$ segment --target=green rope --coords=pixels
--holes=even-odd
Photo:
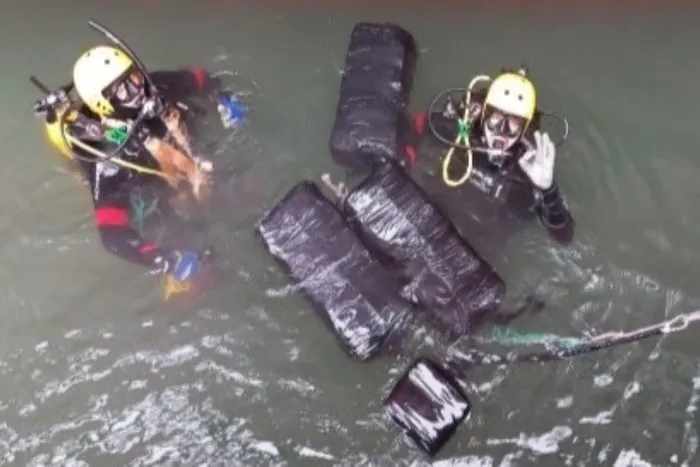
[[[587,341],[584,339],[569,337],[564,337],[553,334],[539,333],[520,333],[508,328],[497,327],[492,330],[490,338],[485,339],[485,341],[498,343],[502,345],[514,346],[534,344],[551,345],[563,349],[569,349],[580,345]]]
[[[161,241],[165,233],[165,225],[162,213],[158,205],[159,201],[156,197],[148,203],[144,198],[139,188],[130,194],[131,219],[132,223],[141,236],[144,236],[145,232],[145,227],[146,221],[155,215],[158,216],[158,220],[160,221],[160,227],[157,237],[157,242]]]

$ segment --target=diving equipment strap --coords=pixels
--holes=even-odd
[[[73,145],[85,151],[100,160],[108,160],[120,166],[137,172],[161,177],[172,186],[175,187],[178,185],[178,180],[159,170],[152,169],[141,165],[132,163],[116,156],[110,157],[103,152],[71,136],[64,131],[67,140]]]

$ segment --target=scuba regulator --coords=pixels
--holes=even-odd
[[[57,112],[57,108],[61,106],[66,106],[72,104],[69,95],[74,85],[70,84],[59,88],[55,91],[52,91],[34,76],[30,76],[30,82],[33,84],[45,94],[45,97],[36,101],[33,107],[35,114],[46,116],[47,122],[52,123],[56,121],[58,117]]]

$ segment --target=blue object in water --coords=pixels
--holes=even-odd
[[[239,124],[245,120],[247,110],[243,104],[233,95],[222,95],[217,100],[217,108],[221,117],[222,123],[226,129]]]

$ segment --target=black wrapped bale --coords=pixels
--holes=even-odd
[[[385,410],[391,419],[401,427],[406,435],[418,445],[423,452],[432,457],[438,453],[445,444],[454,434],[460,424],[470,415],[471,405],[467,397],[452,375],[437,363],[425,357],[421,357],[413,362],[404,374],[397,382],[384,403]]]
[[[354,171],[365,171],[390,159],[397,159],[401,157],[409,126],[407,110],[417,55],[415,40],[410,33],[397,25],[389,24],[357,23],[353,29],[346,57],[344,73],[342,78],[335,120],[330,139],[330,150],[337,164]]]
[[[369,254],[367,249],[343,219],[336,207],[325,197],[311,181],[305,181],[295,186],[261,221],[257,229],[266,248],[284,268],[323,319],[328,323],[350,357],[365,361],[376,355],[382,345],[407,314],[410,304],[400,299],[397,293],[400,286],[388,270]]]
[[[505,294],[505,283],[493,269],[460,235],[448,218],[443,215],[422,190],[397,163],[389,163],[372,173],[348,195],[345,201],[344,210],[349,222],[360,232],[360,236],[372,251],[385,256],[395,263],[410,280],[402,295],[411,297],[429,311],[436,327],[455,339],[466,333],[491,311],[495,311],[500,305]]]

